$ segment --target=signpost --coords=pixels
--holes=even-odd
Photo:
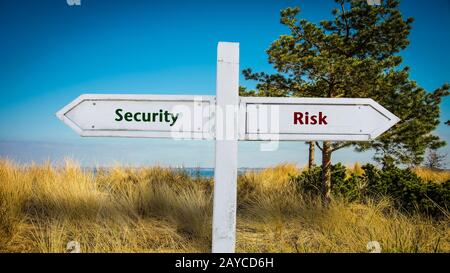
[[[349,98],[286,98],[264,97],[239,97],[239,43],[220,42],[218,46],[217,63],[216,96],[138,95],[85,94],[79,97],[56,113],[57,117],[82,136],[132,137],[190,139],[215,139],[215,162],[213,217],[212,252],[234,252],[235,244],[238,140],[297,140],[366,141],[374,139],[399,121],[397,117],[371,99]]]

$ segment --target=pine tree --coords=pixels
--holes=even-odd
[[[426,149],[437,149],[446,143],[432,133],[439,123],[440,110],[439,106],[443,97],[448,95],[448,83],[430,93],[426,91],[409,78],[409,67],[399,68],[402,58],[397,54],[409,44],[408,37],[413,22],[412,18],[404,19],[399,9],[399,0],[391,0],[381,1],[381,5],[371,6],[364,1],[352,0],[335,0],[337,7],[332,11],[333,19],[324,20],[317,24],[298,18],[301,10],[297,7],[281,10],[281,24],[286,25],[291,33],[281,36],[273,42],[267,51],[269,63],[277,70],[277,74],[255,73],[250,69],[245,69],[243,73],[246,79],[258,81],[256,90],[241,89],[241,95],[254,96],[280,96],[342,98],[372,98],[399,117],[401,121],[377,139],[369,142],[339,142],[323,141],[322,145],[317,144],[322,153],[322,178],[324,200],[329,203],[331,196],[331,153],[345,147],[354,146],[357,151],[374,150],[376,159],[385,165],[399,163],[415,165],[421,163]]]

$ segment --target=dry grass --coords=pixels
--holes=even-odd
[[[346,169],[346,173],[347,177],[350,177],[351,175],[362,176],[364,174],[364,170],[362,168],[361,164],[358,162],[355,163],[355,164],[351,166],[347,166]]]
[[[24,166],[3,160],[0,164],[0,252],[65,252],[66,242],[73,240],[80,242],[82,252],[210,252],[212,201],[212,179],[194,179],[185,174],[158,167],[136,169],[116,167],[107,171],[100,171],[95,175],[79,168],[76,163],[68,161],[60,167],[53,167],[49,164]],[[319,200],[299,195],[288,176],[302,171],[295,166],[287,164],[273,167],[260,172],[249,172],[239,177],[238,188],[237,252],[366,252],[367,241],[376,240],[380,242],[384,252],[450,252],[450,232],[448,219],[439,222],[416,215],[404,215],[392,209],[389,199],[363,204],[335,200],[329,208],[323,208]],[[351,172],[359,171],[356,165]]]
[[[427,168],[421,167],[417,167],[413,169],[414,173],[422,179],[426,181],[431,181],[439,183],[445,182],[449,180],[450,180],[450,171],[446,170],[434,170]]]

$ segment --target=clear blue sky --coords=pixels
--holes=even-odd
[[[214,148],[212,141],[182,141],[150,139],[128,139],[82,138],[57,119],[53,113],[82,93],[193,94],[215,94],[216,50],[218,41],[240,41],[241,55],[241,69],[250,67],[258,71],[271,71],[265,51],[273,40],[287,31],[279,22],[279,10],[288,6],[301,6],[301,16],[314,22],[329,17],[334,2],[330,0],[202,1],[81,0],[82,6],[68,6],[65,0],[0,0],[0,138],[0,155],[24,162],[50,160],[56,162],[69,155],[85,165],[108,165],[114,162],[136,165],[160,163],[164,165],[213,166]],[[410,66],[412,79],[428,90],[433,90],[446,82],[450,82],[450,0],[419,1],[409,0],[402,3],[403,15],[416,18],[410,38],[411,44],[402,54],[405,65]],[[239,163],[240,167],[260,167],[284,162],[307,163],[307,145],[301,142],[282,143],[277,152],[260,152],[258,143],[240,143]],[[370,161],[371,153],[358,154],[349,149],[334,153],[333,161],[346,163]],[[447,98],[442,106],[442,121],[450,119],[450,102]],[[442,124],[435,133],[450,143],[449,129]],[[245,81],[241,76],[241,85],[252,87],[254,83]],[[450,152],[447,146],[442,152]]]

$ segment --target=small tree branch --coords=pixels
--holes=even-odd
[[[348,40],[350,35],[350,31],[347,18],[346,17],[346,13],[344,5],[344,3],[342,3],[341,6],[342,16],[344,20],[346,29],[346,36],[345,40],[347,41]]]
[[[322,151],[323,151],[323,149],[320,145],[319,142],[316,141],[315,143],[318,148]]]

